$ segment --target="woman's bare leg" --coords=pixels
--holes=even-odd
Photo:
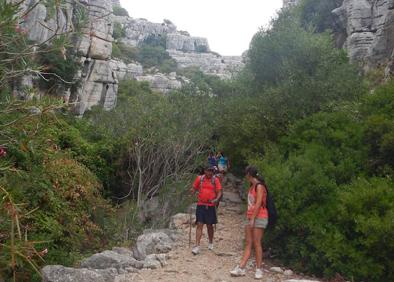
[[[251,252],[253,241],[253,237],[252,228],[248,225],[246,226],[245,227],[245,247],[244,251],[243,256],[240,263],[240,268],[245,268],[248,260],[251,254]]]
[[[253,228],[253,245],[255,250],[256,264],[256,269],[257,269],[261,268],[263,255],[262,242],[262,238],[264,233],[264,229],[262,228]]]

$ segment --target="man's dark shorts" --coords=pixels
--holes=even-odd
[[[196,222],[210,225],[213,224],[217,224],[217,218],[216,211],[214,206],[208,206],[198,205],[196,211]]]

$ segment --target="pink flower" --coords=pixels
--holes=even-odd
[[[1,148],[0,146],[0,157],[5,157],[7,154],[7,150],[6,152],[5,148]]]

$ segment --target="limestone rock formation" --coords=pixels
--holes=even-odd
[[[155,74],[148,74],[141,76],[137,77],[138,82],[139,81],[144,81],[148,82],[153,90],[156,91],[164,93],[168,93],[174,90],[180,89],[182,86],[186,81],[186,79],[182,79],[181,77],[177,77],[176,73],[167,74],[157,73]]]
[[[81,59],[82,71],[76,75],[75,80],[79,82],[80,87],[72,92],[68,89],[65,89],[64,100],[74,104],[76,114],[81,115],[93,105],[101,104],[106,109],[110,109],[115,106],[118,86],[109,60],[112,53],[112,39],[113,28],[111,15],[112,13],[112,2],[108,0],[70,1],[66,2],[62,8],[56,10],[56,13],[51,13],[51,9],[38,0],[33,0],[29,1],[25,1],[21,14],[25,11],[31,9],[26,18],[22,23],[21,27],[26,30],[28,38],[33,41],[39,43],[47,43],[55,36],[74,32],[74,18],[78,12],[82,9],[87,13],[87,24],[81,29],[81,35],[73,37],[73,44],[77,52]],[[29,86],[31,83],[24,84],[24,80],[22,80],[19,87]]]
[[[212,75],[218,76],[225,79],[227,78],[231,78],[231,76],[239,71],[244,65],[243,60],[241,56],[221,56],[217,54],[213,53],[191,53],[174,50],[168,50],[169,55],[177,62],[179,68],[184,68],[191,67],[195,66],[200,68],[200,70],[207,74]]]
[[[202,37],[192,37],[189,33],[182,31],[178,31],[176,26],[171,22],[165,19],[163,23],[154,23],[150,22],[145,19],[136,19],[125,17],[114,16],[113,21],[121,24],[124,29],[126,34],[125,38],[121,38],[119,41],[126,45],[135,47],[140,45],[149,38],[164,38],[166,47],[169,54],[178,64],[179,69],[193,66],[200,68],[201,71],[207,74],[216,75],[222,78],[226,79],[231,77],[233,73],[238,72],[244,65],[242,56],[224,57],[210,51],[208,40]],[[166,79],[162,76],[149,76],[141,80],[151,81],[155,79],[156,83],[151,83],[154,89],[160,91],[167,88],[161,86],[165,79],[167,83],[171,80]],[[178,88],[179,84],[170,83],[169,89]]]
[[[343,38],[343,40],[339,40],[339,47],[343,47],[347,49],[352,62],[360,62],[366,70],[377,67],[382,67],[386,68],[386,74],[392,73],[394,69],[393,63],[394,59],[394,0],[344,0],[342,6],[334,10],[333,13],[337,19],[336,23],[338,30],[343,31],[338,33],[338,37]]]
[[[166,41],[166,46],[168,50],[177,50],[187,52],[206,52],[210,51],[209,45],[207,40],[206,38],[198,37],[193,37],[179,33],[169,33],[171,34],[167,34]]]
[[[163,23],[156,23],[150,22],[145,19],[137,19],[125,17],[114,17],[114,21],[119,23],[123,25],[126,34],[125,38],[120,39],[124,44],[132,46],[137,46],[143,42],[148,38],[152,36],[157,37],[161,37],[167,34],[176,32],[176,27],[173,23],[166,19]]]
[[[301,0],[283,0],[283,6],[286,7],[298,4],[300,1]]]

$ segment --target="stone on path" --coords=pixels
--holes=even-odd
[[[165,233],[161,231],[156,232],[155,230],[151,232],[143,234],[138,237],[136,244],[133,249],[134,257],[139,260],[144,260],[148,255],[153,254],[167,253],[172,250],[173,241],[170,236]]]
[[[113,268],[97,270],[98,269],[89,269],[83,268],[79,269],[71,268],[66,267],[57,265],[53,265],[44,267],[41,272],[43,277],[43,282],[74,282],[78,281],[91,282],[109,282],[114,281],[114,277],[119,274],[117,270]]]
[[[105,269],[109,268],[124,269],[130,267],[141,269],[143,266],[143,262],[139,261],[132,257],[128,255],[123,255],[113,251],[105,251],[100,253],[92,255],[92,256],[86,259],[81,262],[81,267],[85,268],[96,269]]]
[[[272,267],[271,266],[270,271],[278,273],[283,273],[284,272],[282,268],[280,267]]]
[[[284,273],[284,275],[289,276],[293,275],[293,271],[291,270],[285,270]]]

